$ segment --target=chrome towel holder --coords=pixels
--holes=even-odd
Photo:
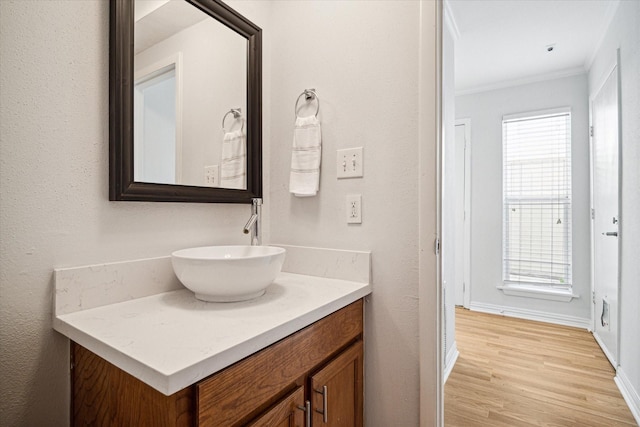
[[[320,105],[320,100],[316,92],[315,87],[310,89],[305,89],[299,96],[296,101],[294,109],[294,114],[297,119],[298,117],[298,106],[300,99],[304,96],[306,101],[309,102],[313,101],[315,99],[317,103],[317,108],[314,116],[317,117],[319,111]]]
[[[244,128],[244,120],[242,116],[241,109],[242,108],[231,108],[224,116],[222,122],[222,129],[224,133],[228,133],[227,132],[225,128],[225,121],[228,115],[232,114],[234,119],[236,120],[240,119],[242,120],[241,125],[241,132]]]

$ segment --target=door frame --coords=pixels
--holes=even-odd
[[[620,335],[621,317],[620,313],[621,267],[622,240],[623,234],[622,201],[622,170],[623,166],[622,149],[622,140],[621,87],[620,60],[620,48],[616,52],[616,60],[607,70],[592,93],[589,93],[589,122],[590,182],[590,210],[591,264],[591,332],[613,367],[617,370],[619,363]],[[614,72],[617,73],[617,121],[618,133],[617,137],[618,153],[618,228],[617,245],[618,249],[617,272],[617,296],[618,306],[615,314],[617,318],[616,345],[617,358],[612,356],[601,343],[596,332],[596,324],[598,317],[596,312],[595,289],[595,241],[594,206],[594,163],[593,140],[591,129],[593,129],[593,101],[600,93],[608,79]]]
[[[464,248],[463,283],[464,283],[463,294],[463,307],[468,309],[470,306],[471,280],[470,276],[471,264],[471,118],[462,118],[455,120],[454,126],[458,126],[463,125],[465,130],[464,176],[464,228],[463,232]]]

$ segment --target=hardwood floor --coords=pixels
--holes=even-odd
[[[613,380],[615,372],[590,333],[585,330],[469,311],[461,308],[456,308],[456,339],[460,355],[445,386],[445,427],[468,426],[514,427],[519,426],[574,426],[579,427],[638,426]]]

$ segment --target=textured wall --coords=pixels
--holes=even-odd
[[[68,378],[68,341],[51,328],[53,268],[166,255],[176,249],[197,245],[248,242],[241,230],[249,214],[249,206],[200,204],[108,202],[108,35],[109,3],[105,1],[3,1],[0,6],[0,284],[0,426],[68,426],[69,391]],[[262,5],[245,4],[245,8],[260,25]]]
[[[418,426],[419,404],[418,304],[418,203],[419,155],[418,134],[419,1],[306,1],[300,2],[274,1],[272,20],[273,35],[272,54],[272,156],[271,161],[272,241],[279,243],[372,251],[373,292],[366,307],[366,416],[366,426]],[[304,88],[316,88],[320,98],[323,139],[322,176],[318,196],[311,198],[296,198],[288,192],[288,188],[295,101]],[[364,178],[336,180],[336,149],[364,146]],[[362,225],[346,225],[345,195],[362,194]],[[436,51],[434,44],[427,47],[429,55]],[[426,38],[433,43],[433,28]],[[434,372],[429,370],[430,380],[435,381]]]
[[[471,303],[477,302],[571,316],[586,320],[591,317],[590,292],[590,236],[588,107],[587,74],[456,97],[456,117],[471,118]],[[574,299],[569,303],[507,296],[495,287],[502,283],[502,115],[571,106],[572,134],[572,163],[573,289],[582,298]]]
[[[620,234],[622,241],[622,247],[620,255],[621,271],[620,316],[620,343],[619,362],[621,369],[631,383],[636,392],[636,416],[640,418],[640,309],[640,265],[638,261],[640,252],[640,222],[638,214],[640,208],[640,131],[640,1],[621,1],[616,14],[598,51],[589,73],[589,81],[590,93],[594,93],[602,83],[604,77],[611,69],[616,59],[616,49],[620,48],[620,68],[622,136],[622,205]]]

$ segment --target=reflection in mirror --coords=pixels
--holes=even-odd
[[[247,163],[246,130],[243,113],[230,115],[223,124],[223,119],[231,109],[247,112],[247,39],[184,0],[135,0],[134,65],[134,178],[135,182],[246,189]]]

